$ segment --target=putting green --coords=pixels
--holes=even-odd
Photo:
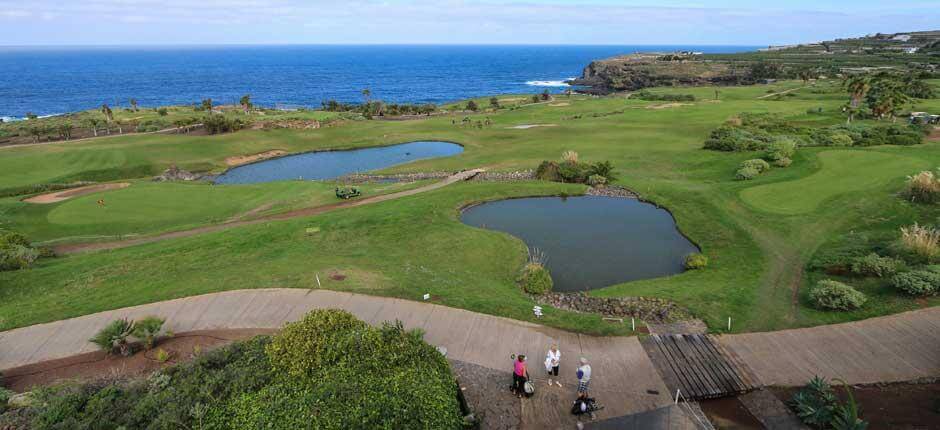
[[[807,177],[796,180],[757,186],[742,190],[739,195],[746,203],[759,210],[786,215],[796,215],[812,212],[825,201],[839,195],[852,192],[869,190],[929,167],[924,160],[880,152],[856,150],[823,151],[818,154],[823,169]]]

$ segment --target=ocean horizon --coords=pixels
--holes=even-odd
[[[694,51],[708,53],[729,53],[756,50],[758,46],[730,45],[338,45],[206,45],[77,46],[0,46],[0,118],[7,120],[19,119],[30,113],[42,116],[55,115],[95,108],[105,103],[114,106],[129,106],[129,98],[135,98],[142,107],[191,104],[208,97],[221,104],[235,103],[243,94],[251,94],[255,104],[267,107],[319,107],[322,101],[333,99],[345,102],[362,102],[361,90],[369,88],[373,98],[391,103],[443,103],[470,97],[512,93],[538,93],[544,90],[561,91],[567,80],[580,76],[582,69],[594,60],[637,52]]]

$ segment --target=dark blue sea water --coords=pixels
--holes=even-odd
[[[333,46],[314,46],[140,47],[0,47],[0,117],[23,117],[28,111],[44,116],[98,107],[103,103],[126,107],[129,98],[136,98],[142,106],[188,104],[208,97],[222,103],[231,103],[244,94],[251,93],[257,105],[316,106],[330,98],[350,102],[360,101],[362,88],[370,88],[374,98],[390,102],[446,102],[468,97],[505,93],[541,92],[544,88],[561,88],[563,80],[578,76],[591,60],[640,51],[663,51],[738,52],[756,49],[748,46],[549,46],[453,45]]]

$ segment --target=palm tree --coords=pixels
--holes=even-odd
[[[207,98],[207,99],[202,100],[202,108],[210,113],[212,112],[213,106],[213,102],[211,98]]]
[[[361,91],[361,93],[365,101],[365,104],[368,104],[370,101],[371,93],[370,89],[366,88]]]
[[[100,124],[100,120],[96,118],[92,117],[93,118],[88,118],[84,120],[84,125],[93,130],[93,134],[96,138],[98,135],[98,128]]]
[[[246,114],[248,114],[249,113],[252,106],[251,99],[251,95],[249,94],[245,94],[247,95],[242,96],[239,102],[239,103],[243,108]]]
[[[906,93],[903,83],[891,76],[882,76],[874,80],[866,97],[866,101],[871,109],[873,114],[880,119],[887,116],[894,121],[898,112],[910,99]]]
[[[871,87],[871,81],[869,77],[865,75],[854,75],[844,80],[843,85],[848,91],[850,95],[850,102],[844,109],[848,115],[847,123],[851,123],[854,118],[854,116],[858,110],[862,99],[866,96]]]
[[[101,108],[101,111],[105,116],[108,122],[113,121],[113,112],[107,103],[103,104]]]
[[[136,99],[135,98],[131,98],[129,101],[130,104],[133,111],[136,112],[139,110],[138,107],[138,103]]]

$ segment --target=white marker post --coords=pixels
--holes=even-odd
[[[728,320],[728,329],[729,333],[731,331],[732,319],[729,315]]]
[[[315,274],[316,279],[318,286],[318,288],[322,288],[322,286],[318,276],[318,274]]]
[[[432,296],[428,293],[427,293],[423,295],[423,299],[426,301],[430,299],[431,297]]]
[[[636,331],[635,321],[635,317],[631,318],[632,331]]]

